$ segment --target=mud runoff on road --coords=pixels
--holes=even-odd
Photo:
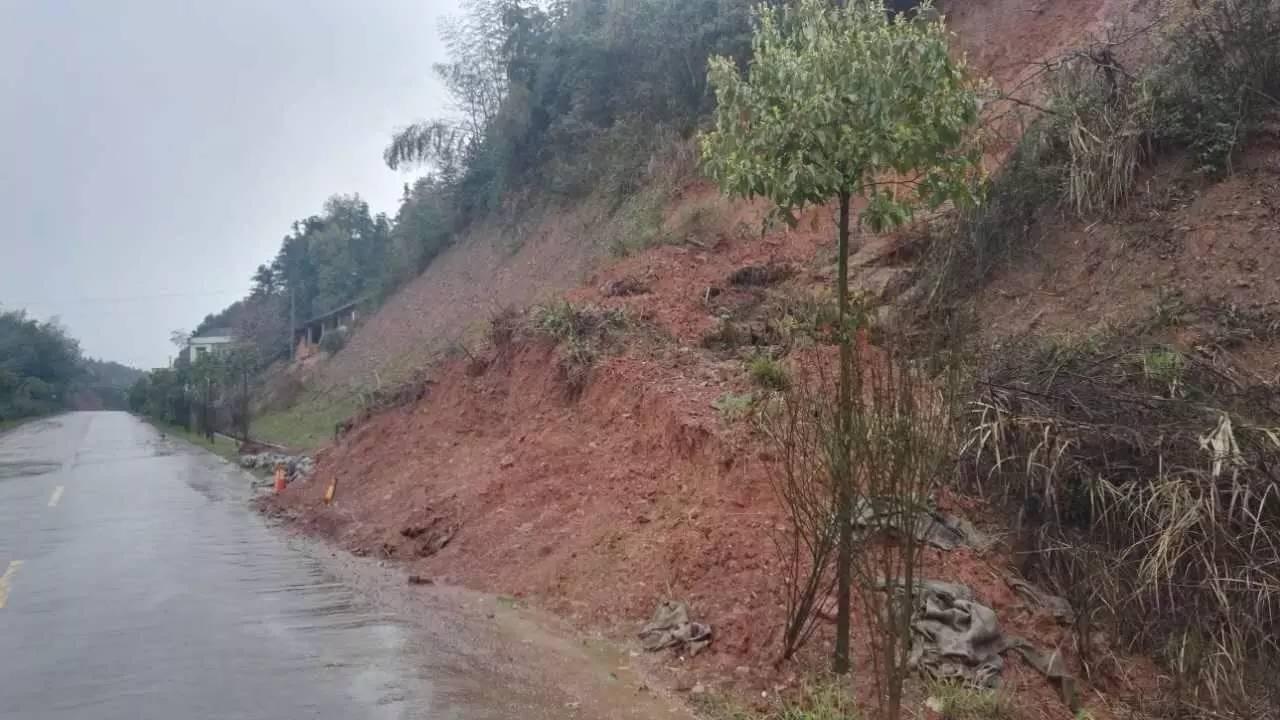
[[[409,585],[406,576],[277,528],[253,507],[252,477],[237,467],[181,440],[165,437],[127,413],[66,414],[54,422],[32,423],[0,436],[0,553],[0,718],[131,720],[138,717],[348,720],[653,719],[686,717],[678,705],[655,693],[603,644],[585,643],[510,602],[433,585]]]
[[[583,636],[555,617],[527,607],[515,599],[440,585],[415,577],[412,584],[403,569],[369,558],[357,557],[320,539],[294,534],[287,544],[343,586],[359,588],[360,603],[369,611],[385,614],[423,645],[423,671],[445,706],[457,708],[458,718],[584,719],[625,718],[648,719],[694,717],[682,703],[648,681],[631,657],[603,638]]]

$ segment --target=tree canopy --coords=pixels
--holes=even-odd
[[[83,372],[79,344],[55,322],[41,322],[28,317],[24,311],[0,311],[0,421],[47,413],[63,407],[66,401],[68,388]]]
[[[946,201],[972,202],[969,178],[978,160],[977,151],[955,151],[977,119],[977,101],[962,62],[952,58],[943,23],[887,13],[883,1],[853,2],[841,9],[817,0],[802,0],[795,6],[762,12],[753,42],[749,76],[741,72],[733,58],[713,57],[708,72],[717,100],[714,129],[702,136],[703,169],[729,193],[741,197],[763,196],[773,201],[788,216],[807,205],[824,204],[844,194],[869,199],[861,219],[876,231],[902,223],[921,205],[936,206]]]
[[[527,0],[469,0],[465,16],[446,26],[445,39],[453,58],[434,69],[454,97],[457,114],[411,124],[395,134],[383,157],[391,168],[424,163],[447,190],[462,222],[495,207],[514,189],[533,186],[571,197],[599,187],[601,176],[624,178],[638,173],[659,136],[658,127],[687,132],[711,106],[706,87],[706,59],[716,53],[745,58],[750,36],[750,3],[743,0],[639,0],[622,4],[605,0],[563,0],[542,6]],[[609,189],[626,192],[625,184]]]
[[[467,224],[535,188],[543,195],[573,197],[597,190],[620,196],[639,187],[644,168],[665,132],[690,133],[713,105],[707,89],[707,58],[719,53],[744,64],[750,45],[750,0],[637,0],[621,3],[604,0],[466,0],[463,14],[442,24],[449,60],[430,69],[442,80],[454,104],[450,114],[413,123],[396,132],[383,156],[392,169],[421,166],[426,174],[407,184],[395,216],[375,215],[358,195],[334,195],[320,212],[294,222],[274,259],[255,268],[248,296],[206,317],[194,333],[227,326],[254,342],[264,363],[287,352],[289,313],[302,321],[360,297],[380,298],[425,269]]]
[[[125,409],[125,390],[143,374],[139,370],[114,362],[83,357],[78,343],[55,321],[39,321],[29,317],[23,310],[0,312],[0,420],[8,420],[45,414],[74,407],[117,409]]]

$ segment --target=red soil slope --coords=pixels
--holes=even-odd
[[[1062,227],[996,279],[984,291],[978,302],[983,326],[995,337],[1033,331],[1049,335],[1087,332],[1106,323],[1122,324],[1150,314],[1163,297],[1178,296],[1191,303],[1206,299],[1245,310],[1275,309],[1280,291],[1280,123],[1250,144],[1230,177],[1214,183],[1189,173],[1182,159],[1167,160],[1139,182],[1139,191],[1119,217],[1099,222],[1059,220]],[[1270,366],[1267,377],[1277,377],[1280,367]]]
[[[749,389],[742,363],[702,350],[697,344],[734,297],[710,303],[709,287],[725,291],[727,274],[748,264],[785,263],[797,271],[787,286],[798,291],[826,285],[831,254],[828,213],[814,210],[797,231],[752,238],[760,208],[739,206],[721,219],[722,230],[703,247],[662,246],[601,269],[568,295],[575,300],[623,307],[667,334],[667,343],[636,342],[623,353],[599,359],[581,396],[570,400],[556,368],[556,349],[522,342],[483,369],[462,359],[439,366],[422,401],[376,415],[322,454],[318,476],[290,488],[278,503],[304,529],[332,536],[351,549],[402,561],[412,573],[529,599],[618,639],[631,637],[662,597],[689,600],[696,615],[715,625],[716,639],[708,653],[686,660],[663,656],[652,662],[675,686],[688,688],[695,680],[769,695],[795,681],[796,666],[774,667],[781,621],[778,566],[772,539],[786,527],[770,487],[768,450],[745,424],[725,422],[711,404],[721,397]],[[589,226],[553,217],[511,254],[496,233],[453,249],[379,312],[323,371],[329,383],[363,382],[374,370],[448,341],[504,304],[525,304],[552,290],[571,288],[595,264]],[[1112,0],[987,0],[953,4],[953,26],[976,66],[1006,84],[1024,76],[1030,63],[1055,55],[1131,4]],[[1012,631],[1073,656],[1068,632],[1018,601],[1003,582],[1013,571],[1006,551],[930,553],[930,576],[971,584]],[[1013,658],[1006,674],[1022,717],[1069,717],[1047,682]],[[890,283],[898,262],[891,243],[868,246],[861,280],[871,288]],[[650,292],[627,298],[606,298],[600,286],[622,278],[640,278]],[[676,207],[707,202],[713,190],[698,183],[685,188]],[[821,664],[830,631],[825,629],[798,667]],[[1085,696],[1096,718],[1112,714],[1096,695]],[[324,487],[336,478],[338,502],[323,504]],[[1125,682],[1120,675],[1095,679],[1102,687]],[[957,499],[943,499],[957,509],[974,511]],[[859,628],[855,647],[865,647],[865,629]]]
[[[741,378],[716,378],[717,367],[679,352],[612,357],[597,367],[582,397],[568,401],[555,366],[555,349],[535,344],[524,347],[476,377],[465,360],[443,366],[422,402],[375,417],[322,456],[319,475],[288,490],[281,502],[304,529],[329,535],[355,551],[405,562],[407,571],[450,583],[525,598],[620,641],[632,637],[660,599],[687,599],[697,617],[713,624],[717,639],[706,653],[687,661],[664,656],[653,660],[676,688],[702,681],[718,689],[771,693],[794,682],[797,665],[774,667],[781,630],[780,570],[772,541],[787,525],[771,491],[767,451],[744,424],[725,425],[709,405],[725,389],[741,385]],[[972,584],[1010,630],[1072,655],[1068,633],[1051,619],[1022,605],[1000,579],[1014,575],[1007,554],[958,551],[928,554],[929,576]],[[1006,680],[1018,688],[1017,703],[1025,717],[1062,717],[1067,712],[1046,682],[1013,659]],[[323,489],[336,477],[339,497],[333,505],[323,505]],[[822,663],[822,636],[800,667]],[[866,648],[866,630],[858,626],[855,648]]]

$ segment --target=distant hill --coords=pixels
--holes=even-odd
[[[137,380],[142,378],[145,373],[141,370],[112,361],[86,358],[81,362],[86,373],[91,379],[89,384],[128,390]]]

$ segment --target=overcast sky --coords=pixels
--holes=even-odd
[[[442,112],[446,101],[430,70],[432,63],[443,59],[437,20],[458,10],[456,0],[0,0],[0,307],[25,308],[43,320],[57,315],[88,354],[145,368],[164,364],[173,352],[168,331],[193,328],[205,316],[245,294],[253,268],[273,257],[291,221],[317,212],[329,194],[359,192],[376,211],[392,213],[407,176],[388,170],[380,154],[395,127]]]

